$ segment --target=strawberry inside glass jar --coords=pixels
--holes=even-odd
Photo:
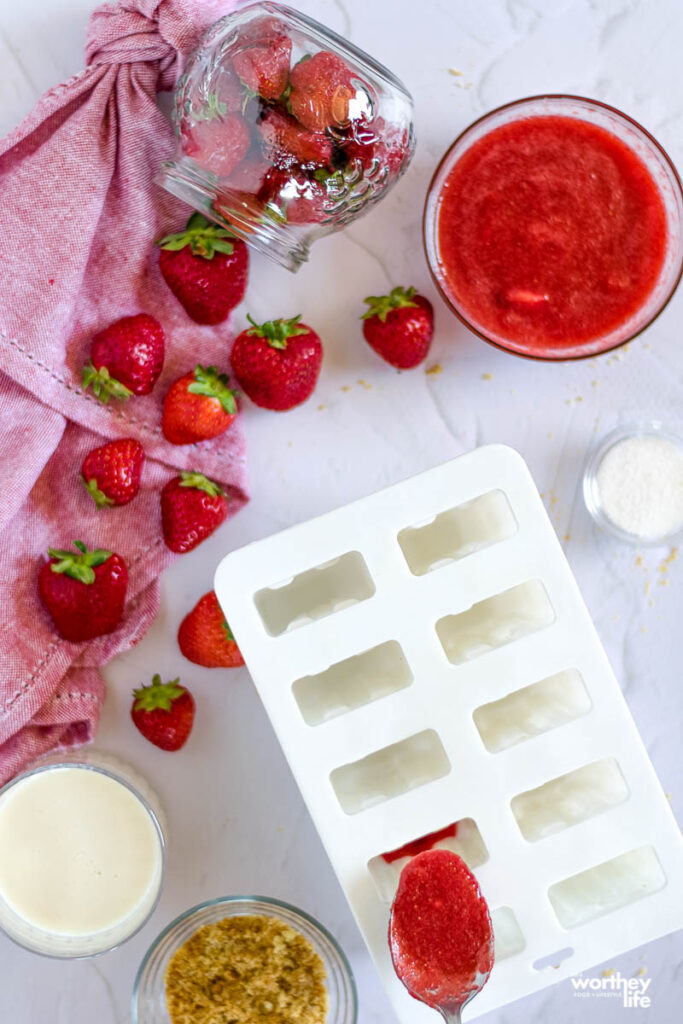
[[[176,91],[175,122],[179,141],[177,158],[164,165],[161,184],[240,237],[294,271],[306,259],[312,240],[345,226],[381,198],[397,181],[413,156],[414,140],[411,97],[390,72],[319,24],[282,5],[256,4],[215,24],[189,62]]]

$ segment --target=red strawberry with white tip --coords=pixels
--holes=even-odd
[[[181,652],[188,660],[205,667],[219,667],[230,668],[244,665],[244,661],[214,591],[210,591],[201,597],[195,606],[185,617],[181,623],[178,632],[178,641]]]
[[[242,299],[246,290],[248,275],[248,251],[244,242],[233,237],[228,230],[208,220],[201,213],[195,213],[189,219],[184,231],[166,236],[157,242],[161,249],[159,260],[160,270],[168,286],[192,319],[197,323],[214,325],[225,320],[231,311]]]
[[[182,472],[167,483],[161,492],[161,504],[163,533],[166,545],[174,552],[183,553],[191,551],[216,530],[227,517],[227,500],[221,488],[201,473]]]
[[[98,549],[90,551],[81,541],[74,541],[76,552],[49,548],[49,560],[39,569],[38,584],[40,599],[50,614],[60,635],[68,641],[79,642],[113,632],[120,623],[123,613],[129,573],[124,560],[117,554],[107,550]]]
[[[429,350],[433,335],[433,309],[429,300],[417,293],[414,287],[405,288],[398,286],[385,296],[370,296],[364,300],[370,308],[362,315],[364,336],[370,346],[387,362],[399,369],[413,368],[424,360]]]
[[[277,100],[287,87],[292,47],[292,40],[285,34],[281,32],[268,37],[256,40],[250,45],[236,53],[233,59],[233,65],[240,79],[252,95],[258,95],[267,100]]]
[[[290,319],[279,319],[258,325],[248,316],[251,327],[238,334],[233,345],[231,359],[234,375],[244,391],[254,403],[262,407],[278,411],[291,409],[308,399],[314,390],[321,368],[323,349],[317,333],[301,321],[300,315]]]
[[[162,416],[162,430],[166,439],[174,444],[180,445],[204,441],[219,435],[229,428],[237,413],[235,394],[230,388],[227,375],[220,373],[213,365],[206,368],[198,363],[194,370],[175,381],[166,396]]]
[[[364,91],[357,89],[355,72],[339,57],[330,51],[321,51],[312,56],[304,58],[293,67],[290,76],[291,91],[288,100],[289,107],[296,118],[307,128],[313,131],[322,131],[326,128],[346,125],[350,118],[368,117],[371,113],[369,100]]]
[[[151,393],[163,367],[165,345],[164,332],[160,324],[154,317],[143,313],[119,319],[94,336],[91,345],[91,360],[83,367],[82,382],[85,389],[92,386],[95,396],[106,404],[110,397],[123,400],[133,395],[145,395]]]
[[[195,714],[195,702],[190,692],[179,683],[179,678],[163,684],[159,674],[154,674],[151,685],[139,687],[133,691],[134,700],[131,709],[131,718],[136,727],[149,742],[166,751],[176,751],[183,747],[189,736],[193,726]]]
[[[86,455],[81,467],[81,481],[99,508],[110,506],[127,504],[136,496],[139,490],[144,457],[143,447],[136,439],[124,438],[115,440],[93,450]]]

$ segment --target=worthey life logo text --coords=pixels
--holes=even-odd
[[[572,978],[571,983],[574,989],[574,996],[621,997],[625,1008],[649,1008],[651,1004],[651,996],[647,993],[652,980],[639,977],[629,978],[623,976],[618,972],[598,978]]]

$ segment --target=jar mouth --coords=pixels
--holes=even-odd
[[[268,218],[267,208],[253,207],[234,189],[209,188],[204,173],[200,171],[187,159],[165,161],[154,180],[167,191],[196,210],[201,210],[206,217],[225,228],[252,248],[274,260],[282,267],[294,273],[309,259],[310,241],[306,237],[295,238],[293,230],[289,229],[286,239],[282,233],[282,225],[274,218]]]

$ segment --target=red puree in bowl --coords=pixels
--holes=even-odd
[[[437,234],[440,264],[446,279],[445,286],[463,315],[485,334],[536,349],[597,339],[622,326],[645,303],[659,276],[664,261],[667,238],[666,212],[660,190],[640,157],[615,135],[586,121],[564,116],[530,116],[497,127],[473,144],[454,164],[439,198]]]
[[[392,908],[389,932],[389,943],[394,969],[412,996],[435,1008],[454,1009],[463,1005],[486,981],[493,965],[493,934],[488,908],[474,877],[460,857],[448,850],[430,850],[417,855],[403,869]]]

